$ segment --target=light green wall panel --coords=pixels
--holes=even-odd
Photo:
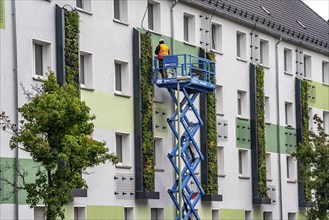
[[[324,85],[321,83],[308,81],[308,84],[311,86],[310,91],[310,96],[309,106],[312,107],[329,111],[329,86]],[[313,98],[314,96],[315,98],[315,99]]]
[[[0,178],[2,178],[6,179],[12,183],[14,182],[14,173],[15,173],[13,168],[15,160],[14,158],[2,158],[4,157],[0,158],[0,167],[1,171],[0,174]],[[32,182],[34,181],[37,170],[37,164],[30,159],[19,159],[19,165],[21,169],[21,172],[26,172],[26,175],[25,180],[27,183]],[[11,204],[15,203],[14,195],[10,196],[12,197],[7,198],[10,193],[13,192],[13,188],[11,185],[0,180],[0,204]],[[26,203],[27,192],[25,190],[21,190],[20,189],[18,199],[19,197],[19,204],[25,205]],[[22,183],[22,179],[20,179],[20,183]]]
[[[5,0],[0,0],[0,29],[5,29]]]
[[[170,128],[167,122],[167,118],[169,117],[169,110],[168,105],[161,103],[153,103],[153,122],[154,132],[154,136],[159,137],[165,137],[167,136],[170,129]]]
[[[260,208],[254,208],[252,211],[252,219],[255,220],[263,220],[262,211]]]
[[[220,209],[220,219],[223,220],[244,220],[245,218],[245,210],[241,209]]]
[[[207,207],[202,207],[204,208],[199,209],[198,212],[200,219],[209,220],[213,219],[212,218],[212,209]]]
[[[296,216],[297,220],[306,220],[307,218],[306,217],[306,213],[304,212],[297,212]]]
[[[145,220],[146,219],[151,219],[151,211],[150,207],[146,206],[148,205],[140,206],[140,205],[135,207],[135,219]]]
[[[104,92],[96,91],[90,92],[92,91],[81,90],[81,98],[91,109],[91,113],[96,115],[96,119],[94,120],[94,124],[96,128],[100,128],[108,130],[115,131],[131,132],[134,130],[133,117],[133,110],[134,112],[133,103],[133,97],[128,98],[114,95],[114,94]]]
[[[166,208],[164,208],[164,218],[167,219],[175,219],[176,213],[176,208],[170,207]]]
[[[124,207],[122,206],[87,206],[87,219],[90,220],[123,220],[124,218]]]
[[[251,149],[251,145],[250,128],[250,120],[236,118],[236,145],[238,148]]]
[[[70,204],[64,207],[65,211],[65,219],[68,220],[74,219],[74,208],[72,204]]]

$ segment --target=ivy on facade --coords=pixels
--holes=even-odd
[[[207,123],[206,121],[207,129],[207,138],[208,144],[207,142],[208,152],[208,182],[206,186],[204,186],[204,190],[207,195],[214,195],[218,194],[218,175],[217,152],[217,141],[216,118],[216,102],[215,91],[207,93]],[[207,59],[212,61],[216,61],[216,57],[214,53],[207,53]],[[215,77],[211,76],[210,82],[215,83]],[[210,67],[213,68],[215,67]]]
[[[152,74],[152,51],[151,36],[141,33],[141,81],[142,117],[142,140],[143,162],[143,182],[145,191],[153,192],[155,183],[154,182],[155,175],[154,170],[154,165],[153,132],[152,124],[153,104],[153,97]]]
[[[69,84],[74,85],[77,89],[78,92],[79,86],[79,31],[79,16],[77,12],[73,11],[65,11],[64,15],[65,25],[65,62],[66,82]]]
[[[256,103],[257,119],[257,129],[258,151],[258,181],[259,191],[260,197],[264,198],[268,198],[267,192],[266,181],[266,159],[265,136],[265,123],[264,108],[265,104],[264,87],[264,68],[260,66],[256,66],[256,89],[257,99]]]

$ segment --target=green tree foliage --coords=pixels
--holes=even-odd
[[[153,111],[153,97],[152,74],[152,48],[151,39],[150,35],[141,33],[141,88],[142,110],[142,138],[143,160],[143,182],[145,191],[153,192],[155,183],[154,182],[155,175],[154,170],[154,160],[153,137],[152,117]]]
[[[215,91],[211,92],[207,93],[207,120],[206,124],[207,128],[208,154],[208,181],[207,185],[203,186],[204,190],[207,195],[218,195],[218,176],[217,153],[217,141],[216,118],[216,102]],[[207,53],[207,59],[212,61],[216,61],[215,54],[213,53]],[[211,76],[211,82],[215,84],[215,77]]]
[[[260,66],[256,66],[256,88],[257,100],[256,104],[257,114],[257,129],[258,151],[258,183],[260,196],[263,198],[267,198],[268,197],[267,193],[266,180],[266,159],[265,136],[265,124],[264,107],[265,103],[264,88],[264,68]]]
[[[305,142],[300,145],[300,149],[295,153],[291,154],[297,158],[295,159],[302,161],[306,166],[299,166],[299,172],[303,174],[299,180],[305,185],[306,185],[311,193],[310,198],[315,205],[310,207],[307,210],[307,215],[308,219],[329,219],[329,171],[329,150],[328,137],[329,135],[324,132],[323,125],[323,121],[317,116],[319,115],[314,115],[313,120],[317,127],[317,132],[309,131],[308,142]]]
[[[90,109],[76,94],[76,87],[70,84],[64,84],[62,87],[57,84],[55,75],[51,71],[47,80],[43,82],[41,87],[34,88],[36,94],[26,93],[28,98],[28,102],[18,109],[23,119],[18,127],[11,123],[8,117],[3,113],[1,114],[0,121],[2,129],[7,130],[11,130],[14,134],[11,139],[10,146],[13,150],[17,147],[29,153],[32,159],[40,165],[36,175],[35,182],[28,183],[24,181],[24,176],[21,175],[23,184],[20,188],[27,190],[27,202],[31,207],[35,207],[39,203],[44,203],[46,207],[46,215],[48,220],[53,220],[59,217],[64,218],[64,206],[73,200],[70,190],[78,188],[86,189],[87,185],[81,174],[89,167],[93,167],[99,164],[109,161],[116,162],[117,158],[113,155],[109,154],[104,142],[95,141],[89,136],[92,134],[94,126],[92,121],[96,117],[90,114]]]

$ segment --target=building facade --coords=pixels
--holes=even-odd
[[[84,176],[89,186],[86,197],[74,197],[74,201],[66,208],[66,219],[174,219],[176,210],[167,192],[174,182],[174,171],[167,157],[174,144],[174,138],[165,120],[174,110],[167,90],[154,87],[153,115],[155,170],[155,191],[159,193],[159,199],[137,199],[135,195],[136,165],[134,114],[134,75],[139,73],[134,70],[134,59],[138,56],[134,47],[133,33],[150,31],[153,51],[160,38],[164,39],[173,54],[190,54],[198,56],[200,48],[213,51],[216,56],[216,101],[217,125],[218,194],[222,195],[222,201],[200,201],[197,208],[201,219],[304,219],[305,208],[300,201],[301,195],[298,191],[298,179],[297,162],[290,155],[291,149],[297,147],[297,125],[295,80],[304,79],[311,85],[309,115],[317,114],[324,119],[325,132],[329,133],[329,24],[321,18],[301,1],[222,1],[186,0],[178,1],[78,0],[74,1],[66,0],[10,1],[0,0],[0,110],[5,112],[14,119],[18,117],[16,109],[26,102],[20,83],[27,89],[32,84],[39,84],[48,68],[57,71],[58,53],[56,38],[56,7],[76,10],[80,18],[80,75],[81,99],[86,102],[96,116],[93,138],[106,141],[110,152],[120,156],[120,163],[114,166],[109,163],[90,169]],[[251,136],[250,130],[252,109],[250,99],[250,64],[260,65],[264,67],[266,164],[266,177],[270,203],[253,203],[253,166]],[[25,202],[26,194],[21,192],[14,196],[4,199],[13,188],[0,181],[0,219],[43,219],[44,208],[42,204],[32,210]],[[10,134],[0,131],[0,177],[14,180],[14,171],[8,168],[16,158],[24,165],[33,181],[33,163],[27,152],[10,150],[9,145]],[[197,172],[201,180],[201,168]],[[196,139],[202,139],[198,133]]]

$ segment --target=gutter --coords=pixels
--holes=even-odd
[[[278,184],[279,190],[279,199],[280,215],[280,219],[283,219],[282,200],[282,185],[281,166],[281,157],[280,144],[281,146],[280,137],[280,108],[279,103],[280,105],[280,101],[279,94],[280,96],[279,89],[279,76],[278,53],[278,46],[281,42],[282,40],[282,36],[280,36],[280,39],[276,42],[275,49],[275,57],[276,77],[276,98],[277,104],[276,102],[277,110],[277,137],[278,145],[277,143],[278,159],[278,174],[279,186]]]

